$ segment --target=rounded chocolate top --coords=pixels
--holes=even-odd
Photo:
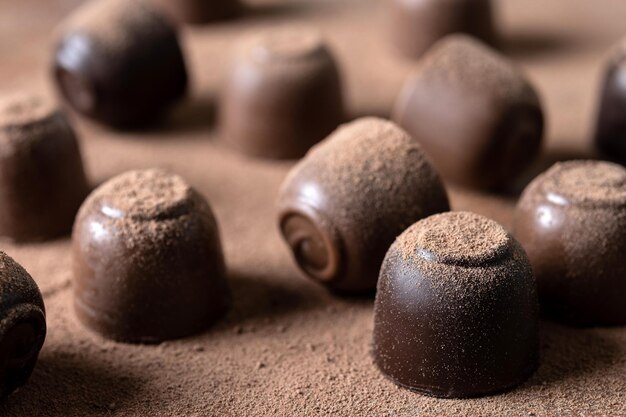
[[[302,27],[295,27],[263,33],[251,39],[247,47],[250,54],[257,60],[261,62],[291,61],[305,59],[320,53],[324,51],[324,44],[321,35],[315,30]]]
[[[25,269],[4,252],[0,251],[0,398],[9,394],[14,390],[25,383],[33,369],[39,352],[44,342],[46,333],[45,312],[43,300],[37,285]]]
[[[468,35],[456,34],[447,36],[435,44],[424,57],[416,70],[415,75],[438,85],[442,84],[451,85],[462,91],[481,92],[488,91],[494,100],[500,100],[504,102],[526,100],[537,103],[538,98],[535,92],[522,75],[519,69],[507,59],[488,46]],[[411,87],[407,87],[402,94],[406,95],[411,92]]]
[[[155,220],[161,220],[178,217],[189,212],[192,205],[192,188],[179,176],[155,169],[131,171],[116,177],[102,186],[98,191],[101,203],[101,211],[106,215],[113,218],[129,218],[136,221]]]
[[[550,202],[561,205],[575,204],[587,207],[620,207],[626,205],[626,170],[622,166],[607,162],[595,161],[569,161],[556,164],[537,179]]]
[[[0,130],[17,129],[43,123],[57,113],[57,109],[52,102],[34,94],[15,94],[0,98]]]
[[[417,253],[427,260],[447,264],[466,266],[478,266],[492,263],[508,255],[511,244],[509,234],[498,223],[477,214],[466,212],[452,212],[432,216],[420,222],[419,225],[409,230],[399,238],[399,244],[403,253],[408,256],[413,253]]]
[[[95,41],[99,47],[109,51],[123,50],[136,41],[137,31],[142,33],[159,32],[163,30],[163,17],[150,6],[146,0],[108,0],[104,1],[93,1],[75,11],[60,28],[63,34],[80,34]],[[87,41],[85,41],[85,47],[87,47]]]

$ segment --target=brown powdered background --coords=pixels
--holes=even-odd
[[[384,32],[384,0],[269,0],[259,1],[245,19],[185,30],[183,38],[193,81],[193,95],[152,131],[118,133],[73,117],[94,185],[128,169],[162,167],[180,174],[210,200],[220,225],[236,305],[226,319],[204,334],[155,346],[133,346],[106,341],[82,328],[72,312],[69,239],[21,246],[2,241],[0,248],[20,262],[37,281],[45,297],[49,332],[37,366],[28,384],[0,406],[2,416],[146,415],[283,416],[380,416],[475,415],[617,416],[626,414],[626,328],[573,329],[548,322],[542,326],[542,365],[529,382],[507,394],[472,400],[437,400],[396,388],[376,370],[370,358],[373,298],[338,298],[301,276],[278,234],[274,204],[279,185],[291,164],[249,159],[221,146],[213,121],[216,94],[234,41],[254,31],[287,21],[317,26],[327,36],[345,75],[350,115],[387,115],[406,75],[414,65],[393,54]],[[590,156],[590,142],[602,61],[624,32],[626,3],[620,0],[498,0],[506,51],[523,67],[542,94],[548,117],[547,145],[536,173],[558,159]],[[0,0],[0,92],[19,87],[47,86],[53,27],[80,1],[76,0]],[[450,195],[454,209],[476,211],[510,227],[516,195],[491,195],[451,188]]]

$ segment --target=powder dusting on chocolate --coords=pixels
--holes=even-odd
[[[496,51],[467,35],[450,35],[435,44],[427,53],[420,62],[415,74],[423,78],[428,82],[438,84],[449,84],[457,88],[471,92],[489,91],[496,102],[517,102],[536,103],[538,99],[537,95],[516,66],[506,58],[499,55]]]
[[[83,205],[78,215],[79,219],[87,215],[97,206],[104,215],[106,221],[114,224],[119,233],[123,235],[127,246],[131,248],[151,247],[153,251],[140,251],[140,253],[155,253],[157,257],[170,245],[174,244],[176,240],[188,238],[186,231],[190,228],[199,227],[203,219],[198,217],[209,217],[210,223],[215,224],[207,204],[181,177],[156,169],[138,171],[130,171],[115,178],[106,183],[94,192]],[[144,258],[137,261],[146,261]]]
[[[421,218],[426,213],[439,211],[441,202],[447,200],[439,179],[419,144],[393,123],[382,119],[366,118],[340,127],[335,133],[311,149],[306,157],[307,163],[295,167],[284,183],[289,184],[291,178],[298,176],[305,178],[314,172],[321,184],[325,185],[338,209],[334,226],[340,229],[345,225],[355,224],[353,230],[360,236],[360,240],[366,242],[379,239],[381,233],[388,233],[388,226],[383,219]],[[411,224],[403,224],[402,230]],[[359,226],[367,223],[370,227]],[[414,217],[406,214],[414,212]]]
[[[524,270],[526,276],[531,275],[525,254],[517,242],[496,222],[470,212],[451,212],[431,216],[414,224],[396,239],[387,256],[389,258],[398,257],[396,262],[409,270],[415,268],[427,270],[432,278],[430,282],[434,288],[447,288],[450,296],[464,297],[471,296],[473,289],[482,288],[487,292],[492,285],[497,285],[503,276],[514,275],[515,271]],[[516,260],[512,263],[504,262],[511,256]],[[467,299],[468,306],[472,303],[472,299]]]

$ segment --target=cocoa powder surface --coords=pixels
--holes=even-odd
[[[73,116],[94,186],[126,170],[159,167],[179,174],[210,201],[220,225],[235,305],[227,318],[203,334],[154,346],[128,345],[104,340],[81,326],[73,315],[69,238],[21,246],[2,240],[0,248],[21,263],[38,283],[46,303],[49,334],[30,382],[0,405],[2,416],[146,415],[163,416],[469,416],[597,416],[626,414],[626,328],[575,329],[551,323],[542,324],[541,368],[527,383],[506,394],[471,400],[437,400],[398,388],[376,371],[370,356],[374,298],[342,298],[329,293],[299,273],[278,233],[275,206],[277,191],[292,163],[257,160],[238,155],[221,144],[219,130],[212,122],[216,96],[228,62],[228,50],[239,37],[287,21],[317,26],[333,48],[343,70],[351,118],[366,115],[387,116],[401,86],[415,64],[395,55],[385,32],[384,3],[378,0],[314,0],[303,2],[253,0],[247,18],[184,30],[182,38],[193,78],[193,94],[155,128],[144,132],[115,132]],[[543,95],[550,123],[543,155],[525,181],[558,160],[593,157],[590,140],[603,59],[623,34],[626,4],[610,0],[526,0],[501,0],[496,2],[505,51],[524,69]],[[28,87],[50,91],[49,72],[53,29],[80,1],[0,0],[0,94]],[[510,227],[517,194],[489,194],[449,186],[452,208],[477,212]]]

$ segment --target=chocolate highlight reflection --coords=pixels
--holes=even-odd
[[[46,335],[46,321],[44,304],[40,291],[28,272],[4,252],[0,251],[0,398],[4,398],[26,383],[34,368]]]
[[[310,277],[334,290],[342,292],[358,292],[369,291],[375,288],[381,262],[387,249],[397,235],[409,225],[422,218],[449,209],[446,192],[439,178],[419,145],[406,133],[391,122],[374,118],[364,118],[342,126],[329,137],[311,150],[301,162],[294,167],[282,185],[278,201],[280,229],[301,269]]]
[[[476,214],[464,212],[453,212],[432,216],[416,223],[399,236],[389,250],[382,265],[375,302],[373,355],[375,363],[384,375],[403,387],[432,396],[450,398],[476,397],[507,390],[525,381],[536,369],[538,362],[538,306],[536,288],[530,264],[522,248],[499,224]]]
[[[147,343],[186,336],[203,330],[225,313],[230,304],[230,295],[225,276],[225,267],[216,221],[206,201],[179,176],[157,170],[129,171],[112,179],[93,192],[81,208],[74,228],[73,239],[74,300],[78,318],[88,327],[105,336],[119,341]]]
[[[322,38],[315,30],[298,27],[265,32],[249,39],[241,44],[237,53],[223,93],[223,107],[220,115],[221,125],[225,139],[231,146],[247,154],[271,158],[298,158],[304,155],[308,149],[335,129],[344,120],[344,106],[340,76],[334,59]]]
[[[89,191],[77,139],[66,118],[48,98],[26,93],[0,97],[0,235],[18,241],[27,241],[48,239],[70,232],[77,210]]]
[[[572,324],[582,326],[597,325],[626,325],[626,319],[626,277],[626,169],[613,163],[594,161],[572,161],[557,164],[538,177],[526,188],[517,206],[514,233],[526,250],[536,275],[542,307],[547,316]]]
[[[168,20],[149,5],[146,0],[95,0],[79,8],[62,27],[62,36],[54,55],[53,74],[61,94],[73,108],[84,115],[115,127],[133,127],[153,122],[169,106],[185,94],[187,83],[187,72],[175,29]]]

